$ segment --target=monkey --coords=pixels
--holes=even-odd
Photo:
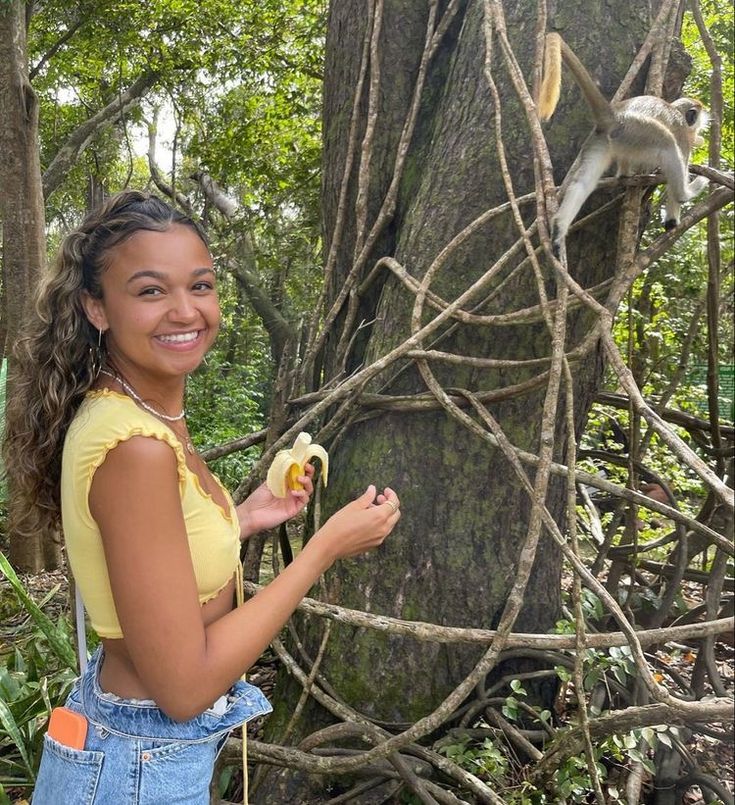
[[[543,122],[550,118],[558,102],[561,84],[561,61],[568,66],[581,90],[595,123],[595,128],[581,150],[579,162],[552,223],[552,239],[556,255],[572,222],[601,177],[614,161],[618,164],[616,178],[637,171],[651,172],[659,167],[668,182],[663,220],[665,229],[670,230],[679,224],[681,204],[697,196],[707,186],[707,178],[700,176],[688,181],[689,156],[692,148],[704,142],[698,132],[709,121],[707,112],[699,101],[683,97],[671,103],[655,96],[637,96],[621,102],[610,103],[602,94],[583,65],[558,33],[548,33],[546,39],[543,78],[539,95],[538,114]]]

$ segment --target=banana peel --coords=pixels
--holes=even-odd
[[[276,455],[267,473],[266,482],[267,487],[275,497],[285,498],[289,490],[303,490],[303,485],[296,480],[298,476],[304,475],[304,467],[311,458],[317,458],[321,461],[322,469],[321,477],[325,487],[328,481],[328,453],[322,446],[312,442],[312,438],[309,433],[301,432],[297,437],[292,448],[279,451]]]

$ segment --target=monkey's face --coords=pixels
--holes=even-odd
[[[671,106],[679,111],[682,115],[688,127],[695,132],[697,132],[708,124],[709,118],[707,110],[698,100],[682,97],[673,102]]]

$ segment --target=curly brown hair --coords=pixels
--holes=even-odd
[[[20,537],[39,533],[45,538],[51,538],[60,529],[60,487],[62,450],[67,430],[106,357],[102,335],[88,320],[82,305],[84,291],[97,299],[103,298],[100,278],[107,265],[107,255],[112,248],[141,230],[164,231],[174,224],[189,226],[208,246],[205,234],[198,224],[153,194],[136,190],[125,190],[111,197],[84,218],[80,226],[64,238],[53,268],[38,286],[34,316],[14,346],[11,364],[12,399],[7,401],[3,454],[11,498],[9,509],[9,529]]]

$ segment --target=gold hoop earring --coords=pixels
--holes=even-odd
[[[102,343],[103,331],[98,328],[98,341],[96,350],[92,344],[88,350],[89,373],[92,381],[96,380],[100,373],[101,372],[103,360],[102,355]]]

